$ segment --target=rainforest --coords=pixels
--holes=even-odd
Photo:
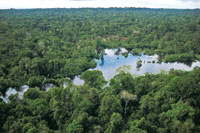
[[[161,9],[139,8],[54,8],[50,9],[4,9],[0,10],[0,132],[5,133],[102,133],[200,133],[200,23],[200,9]],[[74,81],[77,77],[82,80],[81,84],[75,84]],[[8,93],[11,90],[16,93]],[[113,51],[114,55],[109,53]]]

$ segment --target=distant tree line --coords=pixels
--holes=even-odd
[[[168,73],[164,72],[154,75],[148,73],[143,76],[136,77],[127,72],[121,71],[114,77],[109,82],[105,81],[101,71],[88,71],[88,69],[97,67],[94,58],[99,58],[101,51],[106,48],[115,48],[124,47],[134,54],[141,53],[153,54],[157,53],[161,61],[178,61],[185,62],[200,59],[200,9],[188,10],[133,8],[113,8],[105,9],[99,8],[95,9],[85,8],[83,9],[58,9],[0,10],[0,95],[3,96],[9,87],[19,89],[21,85],[29,85],[30,89],[25,93],[23,99],[19,99],[17,95],[10,96],[8,104],[0,100],[0,132],[29,133],[47,132],[86,133],[99,133],[103,132],[110,133],[147,133],[168,133],[173,132],[181,133],[200,132],[200,110],[199,106],[200,92],[200,69],[196,68],[190,72],[172,70]],[[78,75],[86,82],[81,86],[76,86],[72,85],[71,80]],[[45,84],[53,83],[55,87],[51,89],[47,92],[43,91]],[[68,84],[63,89],[63,83]]]
[[[164,61],[192,61],[200,58],[200,10],[182,10],[135,8],[112,8],[106,9],[98,8],[96,9],[85,8],[81,9],[39,9],[19,10],[15,9],[9,10],[0,10],[0,83],[1,93],[4,94],[8,87],[14,87],[18,88],[21,85],[26,84],[32,87],[38,86],[38,87],[42,88],[46,82],[52,82],[58,84],[58,80],[67,77],[73,79],[74,76],[79,75],[84,71],[90,68],[93,68],[97,65],[93,59],[99,57],[99,52],[105,48],[111,48],[124,47],[133,53],[144,53],[151,54],[155,53],[159,54],[160,59]]]

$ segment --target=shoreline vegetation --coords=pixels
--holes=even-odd
[[[103,89],[102,88],[106,83],[101,71],[88,71],[88,69],[96,67],[97,63],[93,60],[104,56],[99,54],[106,48],[124,48],[133,54],[145,53],[146,54],[159,54],[160,61],[169,62],[183,62],[200,60],[200,9],[160,9],[138,8],[90,8],[68,9],[57,8],[53,9],[22,9],[0,10],[0,95],[3,96],[9,87],[18,89],[23,85],[27,85],[31,88],[24,95],[23,100],[19,99],[17,95],[9,96],[9,103],[0,102],[0,131],[21,133],[22,132],[60,132],[75,133],[94,132],[98,133],[123,132],[128,133],[134,132],[149,133],[186,132],[200,132],[200,110],[199,106],[200,82],[200,70],[198,67],[189,72],[178,70],[172,70],[168,73],[162,72],[159,74],[145,74],[145,76],[134,77],[129,73],[121,72],[110,80],[109,86]],[[69,84],[63,89],[63,82],[67,82],[79,74],[86,83],[82,86],[74,86]],[[47,92],[42,91],[45,84],[53,84],[56,86]],[[123,56],[129,56],[126,51]]]
[[[23,99],[19,99],[18,95],[10,95],[8,103],[0,102],[1,131],[10,132],[50,132],[54,133],[61,132],[73,133],[77,132],[81,133],[88,132],[107,132],[105,133],[116,132],[118,133],[123,132],[127,133],[138,132],[149,133],[172,132],[183,132],[186,130],[192,132],[199,132],[199,119],[200,114],[198,111],[200,87],[199,88],[200,78],[200,68],[197,67],[193,70],[188,72],[180,70],[171,70],[167,73],[163,71],[158,74],[151,74],[147,73],[143,76],[135,76],[130,74],[126,68],[121,68],[117,75],[115,75],[110,81],[108,86],[104,87],[107,83],[104,79],[102,72],[97,70],[91,71],[86,71],[80,76],[86,83],[78,86],[70,84],[67,84],[65,88],[61,87],[54,87],[47,91],[42,91],[37,87],[28,89],[24,94]]]

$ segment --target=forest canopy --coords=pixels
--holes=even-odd
[[[32,87],[38,87],[43,88],[44,84],[50,82],[58,85],[62,78],[68,77],[72,79],[76,76],[87,70],[96,66],[94,59],[99,57],[99,52],[105,48],[111,48],[124,47],[133,53],[145,53],[150,54],[157,53],[162,61],[192,61],[200,58],[200,10],[197,9],[193,10],[158,9],[132,8],[110,8],[106,9],[98,8],[94,9],[88,8],[82,8],[78,9],[29,9],[19,10],[15,9],[5,10],[0,10],[0,83],[1,93],[4,94],[9,86],[17,88],[22,85],[26,84]]]
[[[154,75],[147,73],[143,76],[135,76],[125,72],[120,72],[108,82],[104,78],[101,71],[96,70],[94,71],[87,70],[96,67],[96,62],[93,60],[100,57],[100,52],[106,48],[116,48],[123,47],[133,54],[141,53],[152,54],[158,54],[161,61],[172,62],[185,62],[200,59],[200,10],[172,9],[125,8],[85,8],[75,9],[20,9],[0,10],[0,95],[4,96],[9,87],[19,90],[21,85],[27,85],[30,87],[24,95],[23,99],[19,99],[17,95],[10,95],[8,103],[0,100],[0,131],[5,132],[26,133],[51,132],[82,133],[99,133],[103,132],[110,133],[130,133],[134,132],[139,133],[164,133],[175,132],[179,133],[200,132],[200,110],[199,106],[200,92],[200,68],[196,68],[189,72],[177,70],[173,70]],[[72,85],[71,80],[78,75],[86,82],[82,85],[78,86]],[[48,91],[44,91],[45,84],[52,84],[55,86]],[[63,83],[68,83],[64,88]]]
[[[41,91],[38,87],[30,88],[24,95],[23,99],[18,98],[17,94],[9,97],[9,103],[0,102],[0,123],[1,131],[7,132],[24,133],[29,132],[33,133],[42,132],[56,133],[60,132],[73,133],[99,133],[103,132],[110,133],[163,133],[180,133],[199,132],[200,126],[200,110],[199,106],[200,90],[200,68],[196,68],[190,72],[172,70],[168,73],[152,74],[146,74],[143,76],[135,77],[129,73],[121,72],[111,79],[109,85],[102,90],[102,85],[105,81],[102,75],[101,71],[87,71],[82,74],[83,76],[88,75],[87,79],[84,78],[85,84],[80,86],[68,85],[64,88],[60,87],[56,87],[52,88],[48,91]],[[99,73],[98,77],[99,80],[94,81],[95,85],[86,81],[96,74]]]

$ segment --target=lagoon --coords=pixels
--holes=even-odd
[[[138,55],[132,55],[130,52],[126,58],[123,54],[128,52],[125,48],[120,48],[120,51],[117,55],[116,52],[118,49],[105,49],[104,52],[103,61],[100,57],[100,59],[95,59],[95,60],[97,64],[96,68],[88,70],[98,70],[102,71],[103,75],[104,76],[106,80],[108,80],[114,77],[116,73],[117,68],[124,66],[122,65],[130,66],[130,73],[136,76],[140,76],[145,74],[146,73],[156,74],[159,73],[164,70],[164,71],[168,72],[172,69],[177,70],[181,70],[190,71],[196,67],[200,67],[200,61],[195,61],[188,64],[186,64],[178,62],[169,63],[163,62],[159,62],[158,60],[158,56],[157,54],[151,55],[146,55],[142,53]],[[22,99],[23,97],[24,92],[28,91],[29,86],[25,85],[23,85],[19,91],[17,91],[10,87],[6,93],[5,97],[0,97],[6,102],[8,102],[8,97],[12,94],[16,94],[18,93],[19,98]],[[80,75],[77,75],[72,82],[75,85],[83,85],[84,81],[80,79]],[[55,85],[51,84],[46,84],[45,87],[45,91],[47,91]],[[140,59],[141,61],[141,67],[137,68],[137,60]],[[67,86],[66,85],[65,83],[63,87]]]
[[[105,54],[104,56],[104,60],[99,59],[95,59],[95,60],[97,63],[97,67],[89,70],[98,70],[102,71],[103,75],[104,76],[106,80],[108,80],[115,76],[116,70],[118,68],[124,65],[129,66],[131,67],[130,72],[132,74],[138,76],[143,75],[148,72],[149,73],[155,74],[159,73],[163,70],[166,71],[170,71],[170,69],[179,70],[191,71],[193,69],[198,66],[200,66],[200,61],[190,62],[192,63],[186,64],[178,62],[169,63],[163,62],[159,62],[158,60],[158,56],[157,54],[153,55],[144,55],[146,54],[133,55],[129,53],[128,56],[129,57],[126,57],[122,55],[126,50],[123,48],[121,48],[121,53],[120,51],[118,55],[115,54],[117,49],[106,49],[104,50]],[[141,63],[141,67],[139,68],[135,67],[137,66],[136,61],[137,63],[138,58],[140,58],[142,62]]]

